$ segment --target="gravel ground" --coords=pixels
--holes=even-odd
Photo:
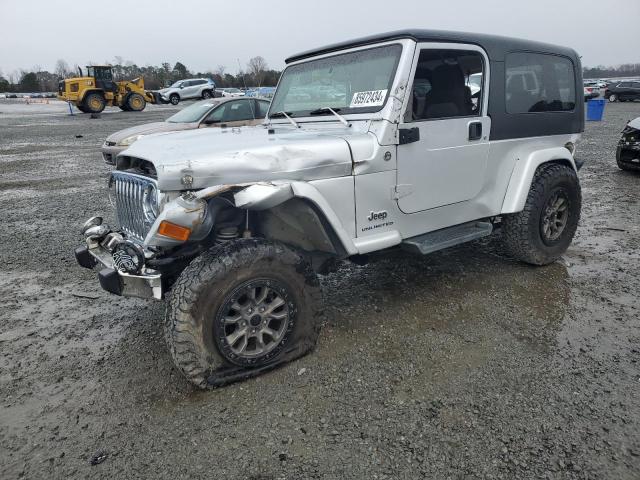
[[[120,128],[165,118],[175,111],[171,106],[151,108],[142,113],[105,112],[100,119],[65,115],[64,105],[19,105],[0,102],[0,392],[0,476],[4,478],[101,478],[348,479],[483,478],[640,479],[640,329],[638,324],[640,275],[640,175],[618,171],[614,160],[615,143],[626,121],[640,115],[640,103],[608,104],[603,123],[588,123],[578,156],[587,162],[581,172],[585,207],[576,239],[562,262],[536,269],[502,257],[494,242],[478,242],[421,258],[398,253],[366,267],[348,265],[322,279],[326,301],[326,323],[315,353],[261,377],[213,391],[195,391],[173,367],[160,330],[164,304],[111,296],[100,289],[94,273],[77,267],[71,251],[80,243],[79,224],[98,212],[112,220],[106,193],[107,170],[98,153],[104,136]]]

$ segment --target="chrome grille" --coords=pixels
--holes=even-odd
[[[149,217],[148,209],[145,209],[145,202],[150,188],[157,192],[157,185],[155,180],[147,177],[135,174],[116,171],[111,173],[110,187],[114,200],[116,211],[117,220],[121,229],[130,239],[142,242],[149,230],[152,224],[154,219]]]

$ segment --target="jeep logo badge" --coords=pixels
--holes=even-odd
[[[368,221],[380,220],[384,220],[387,216],[387,212],[386,211],[382,211],[378,212],[371,211],[369,216],[367,217]]]

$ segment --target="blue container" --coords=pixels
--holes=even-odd
[[[587,103],[587,121],[601,121],[603,116],[606,100],[604,99],[590,99]]]

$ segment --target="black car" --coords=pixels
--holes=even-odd
[[[610,102],[621,101],[632,101],[640,99],[640,81],[623,81],[614,84],[610,84],[605,91],[605,96]]]
[[[629,122],[622,132],[622,135],[618,143],[616,154],[617,163],[620,169],[625,170],[631,170],[640,171],[640,117],[637,118]]]

